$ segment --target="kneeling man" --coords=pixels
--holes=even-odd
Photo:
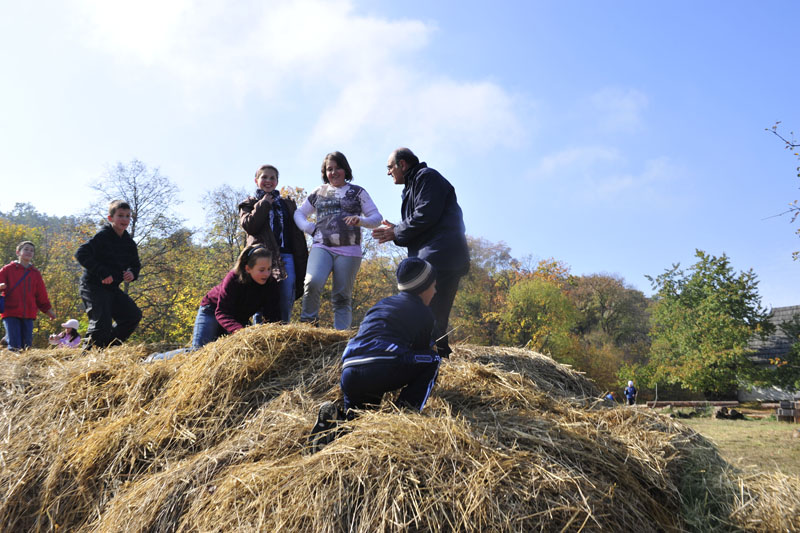
[[[376,408],[386,392],[402,389],[395,403],[399,407],[421,412],[429,396],[438,372],[440,358],[433,347],[432,336],[434,317],[429,305],[436,291],[436,272],[428,261],[413,257],[401,262],[397,270],[399,294],[382,299],[367,312],[355,337],[350,340],[343,354],[341,384],[344,400],[344,413],[331,402],[326,402],[320,408],[317,422],[312,431],[312,445],[316,450],[334,438],[332,430],[340,419],[353,417],[352,409]]]

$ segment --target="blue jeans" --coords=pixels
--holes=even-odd
[[[33,319],[28,319],[12,317],[5,317],[3,322],[6,332],[9,350],[20,350],[32,346]]]
[[[284,265],[287,278],[278,282],[278,287],[280,304],[281,320],[285,324],[290,322],[296,291],[296,278],[293,253],[281,253],[281,258]]]
[[[338,330],[348,329],[351,325],[352,319],[352,292],[355,280],[362,258],[335,254],[319,247],[312,247],[308,260],[307,271],[304,283],[304,293],[302,304],[301,321],[308,322],[316,322],[318,318],[321,293],[329,275],[333,272],[333,280],[331,297],[334,313],[334,328]]]
[[[215,340],[224,333],[224,329],[217,321],[215,317],[215,311],[213,306],[205,306],[199,308],[193,330],[192,349],[196,350],[205,345]]]

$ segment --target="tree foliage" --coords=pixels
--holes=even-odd
[[[526,346],[541,352],[562,358],[568,354],[568,350],[572,345],[570,333],[577,321],[577,310],[567,297],[554,282],[539,278],[531,278],[517,282],[510,288],[506,305],[501,317],[501,326],[509,342],[513,345]]]
[[[697,262],[685,272],[675,265],[656,278],[649,278],[657,293],[652,311],[651,348],[650,360],[641,376],[650,381],[651,386],[657,383],[677,384],[688,390],[722,393],[736,389],[741,381],[750,379],[756,369],[748,357],[747,342],[754,335],[770,332],[772,325],[767,321],[768,313],[761,306],[757,288],[758,281],[752,270],[735,274],[727,256],[715,257],[697,249]]]

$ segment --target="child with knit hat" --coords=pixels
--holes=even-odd
[[[382,299],[367,312],[355,337],[350,340],[343,354],[341,385],[344,398],[343,411],[330,401],[321,406],[317,422],[311,432],[312,448],[317,450],[332,439],[337,421],[352,416],[351,409],[376,408],[380,403],[385,392],[402,389],[395,402],[398,406],[420,412],[426,403],[437,376],[440,358],[433,347],[432,336],[434,317],[428,306],[436,291],[435,270],[427,261],[414,257],[401,261],[397,271],[399,294]]]

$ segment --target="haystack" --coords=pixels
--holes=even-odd
[[[648,410],[607,406],[590,380],[544,356],[522,349],[458,346],[450,360],[443,362],[433,395],[422,416],[398,411],[387,401],[379,412],[367,413],[347,425],[342,435],[315,455],[306,450],[306,438],[320,402],[338,398],[339,357],[348,337],[345,333],[302,326],[267,325],[248,329],[172,360],[142,365],[145,347],[121,347],[84,355],[76,350],[31,351],[21,354],[4,353],[0,365],[2,440],[0,447],[0,525],[1,531],[575,531],[794,530],[800,528],[800,479],[788,476],[738,473],[725,463],[707,440],[680,423]]]

